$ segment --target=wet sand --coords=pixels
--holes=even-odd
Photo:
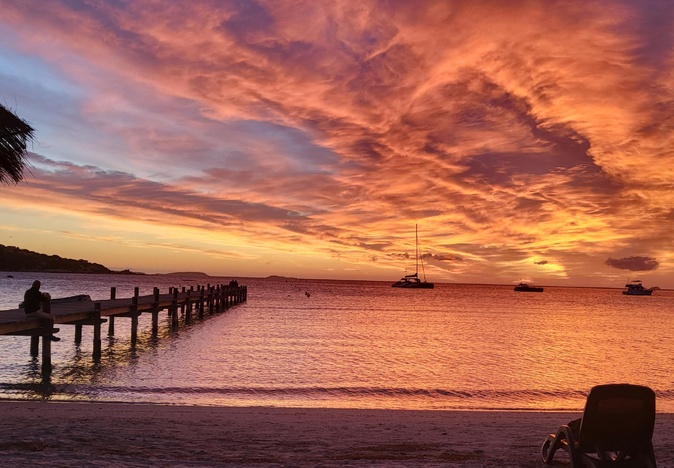
[[[0,401],[0,459],[3,467],[45,466],[54,467],[274,467],[279,466],[308,467],[440,467],[543,467],[539,450],[546,434],[579,415],[575,413],[531,412],[392,411],[381,410],[191,407],[142,404]],[[657,414],[654,440],[658,467],[674,467],[674,414]],[[568,465],[561,452],[557,466]]]

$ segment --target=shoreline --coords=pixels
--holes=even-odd
[[[212,467],[345,466],[544,467],[540,455],[540,447],[547,433],[556,431],[559,426],[579,416],[580,412],[375,410],[302,408],[181,406],[138,403],[56,402],[0,400],[0,452],[4,466],[72,466],[79,463],[85,466],[108,467],[175,466],[188,467],[207,466]],[[674,414],[657,413],[653,440],[658,466],[674,466]],[[566,460],[560,452],[557,460]]]

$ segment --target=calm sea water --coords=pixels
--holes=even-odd
[[[489,409],[581,410],[588,390],[594,385],[616,381],[647,385],[657,391],[659,412],[674,412],[674,291],[659,290],[649,297],[624,297],[619,289],[547,288],[543,294],[514,292],[511,286],[437,284],[434,290],[402,290],[389,287],[390,283],[238,278],[249,287],[248,302],[171,332],[168,315],[160,314],[160,337],[152,339],[150,314],[142,315],[138,346],[130,349],[128,319],[115,320],[116,337],[109,338],[104,324],[103,358],[99,364],[92,362],[91,328],[85,327],[81,346],[74,345],[74,327],[60,324],[62,341],[53,345],[54,372],[49,382],[41,380],[39,359],[29,356],[29,338],[0,336],[0,398],[140,402],[228,406],[337,407],[407,409]],[[227,282],[232,278],[197,279],[186,277],[3,273],[0,279],[0,310],[14,308],[37,276],[54,298],[87,293],[95,300],[109,298],[110,286],[117,286],[117,297],[130,297],[136,285],[142,294],[150,294],[153,288]]]

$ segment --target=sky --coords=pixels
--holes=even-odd
[[[415,271],[415,225],[426,278],[437,283],[516,283],[523,280],[541,285],[619,287],[638,278],[647,286],[674,287],[674,3],[664,0],[608,1],[286,0],[189,1],[145,0],[0,0],[0,100],[36,129],[24,182],[0,186],[0,244],[147,273],[196,271],[232,277],[288,276],[310,278],[394,281]]]

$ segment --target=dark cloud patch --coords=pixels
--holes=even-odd
[[[544,265],[548,264],[548,261],[546,260],[541,260],[543,261],[538,261],[534,262],[534,264],[539,265]]]
[[[519,212],[520,211],[525,211],[529,210],[536,211],[540,210],[545,204],[545,200],[529,198],[530,197],[522,197],[517,199],[515,210]]]
[[[617,259],[610,258],[606,260],[605,264],[614,268],[635,271],[648,271],[655,270],[659,267],[659,263],[655,258],[640,256],[631,256],[628,257]]]
[[[378,161],[382,160],[382,152],[386,150],[380,146],[376,141],[361,139],[361,140],[354,142],[351,149],[354,152],[368,158],[372,161]]]
[[[419,66],[420,61],[409,46],[402,44],[396,44],[385,51],[379,53],[367,60],[360,63],[360,68],[353,78],[347,84],[348,89],[356,96],[357,100],[364,104],[370,103],[374,97],[378,101],[396,95],[404,94],[413,90],[401,87],[401,78],[414,68]]]
[[[462,262],[465,260],[461,256],[452,254],[439,254],[427,253],[421,255],[421,258],[427,260],[432,260],[444,262]]]
[[[671,26],[672,15],[674,15],[674,5],[668,0],[652,0],[648,1],[635,2],[630,5],[641,17],[641,21],[634,22],[634,26],[637,31],[641,41],[635,55],[636,59],[645,63],[652,67],[653,70],[660,70],[660,65],[669,59],[674,42],[674,33]]]
[[[537,152],[489,152],[476,155],[468,159],[466,163],[470,173],[480,174],[489,181],[505,185],[510,185],[512,176],[516,174],[522,174],[543,175],[565,169],[569,169],[582,165],[584,169],[583,173],[598,173],[602,170],[594,164],[587,152],[588,148],[587,142],[579,139],[571,132],[562,128],[554,130],[543,130],[532,125],[532,134],[551,147],[547,150],[544,156]]]
[[[460,106],[449,116],[454,122],[454,128],[482,132],[500,132],[504,130],[503,121],[527,130],[532,139],[516,151],[502,151],[494,149],[473,154],[462,161],[467,170],[465,175],[478,180],[481,184],[486,183],[501,186],[512,186],[515,176],[526,174],[540,176],[565,171],[570,178],[569,185],[603,189],[609,182],[601,167],[596,164],[590,155],[590,144],[587,138],[569,125],[561,124],[552,124],[536,115],[530,103],[525,98],[517,96],[478,73],[469,74],[464,81],[446,84],[442,92],[442,100],[450,101],[457,100],[460,94],[463,100],[471,103],[470,107]],[[451,144],[454,140],[447,134],[430,133],[425,148],[436,154],[441,142]],[[423,121],[427,122],[429,118],[425,116]]]
[[[82,18],[86,18],[91,29],[99,32],[99,38],[109,46],[123,48],[128,56],[144,66],[157,65],[161,64],[158,51],[163,46],[149,34],[142,31],[133,31],[120,23],[118,12],[134,11],[137,2],[126,0],[117,0],[102,2],[85,2],[70,0],[61,1],[63,9],[51,8],[48,13],[41,11],[41,15],[56,14],[60,16],[59,21],[72,24],[73,30],[81,26],[77,21]]]
[[[394,259],[405,259],[405,260],[410,258],[410,255],[407,253],[392,253],[388,255]]]
[[[223,31],[227,31],[235,37],[249,41],[254,41],[259,39],[259,33],[268,36],[270,28],[274,25],[274,20],[270,13],[258,1],[252,0],[239,0],[231,3],[235,9],[234,13],[227,19],[222,22],[220,26]]]

